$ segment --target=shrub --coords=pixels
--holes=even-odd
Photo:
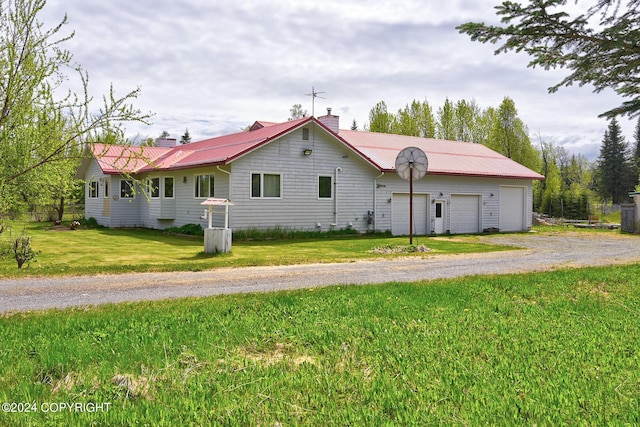
[[[11,228],[7,228],[4,222],[0,220],[0,257],[4,257],[12,253],[16,261],[19,269],[21,269],[25,263],[28,263],[36,258],[38,252],[34,251],[31,246],[32,238],[26,234],[26,230],[23,230],[20,236],[14,239],[11,232]],[[7,241],[2,238],[4,233],[8,229],[9,231],[9,237]]]
[[[204,231],[201,225],[197,224],[186,224],[179,227],[172,227],[165,229],[165,233],[180,234],[185,235],[200,236],[204,236]]]
[[[89,228],[100,228],[102,227],[93,216],[88,218],[83,218],[78,221],[82,226]]]
[[[13,246],[13,253],[19,269],[21,269],[24,264],[28,263],[36,258],[37,253],[32,249],[31,244],[31,237],[25,234],[24,229],[20,236],[14,240],[12,240]]]

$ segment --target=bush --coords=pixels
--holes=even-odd
[[[25,234],[24,230],[21,235],[13,241],[13,253],[19,269],[22,269],[23,264],[28,263],[36,258],[37,253],[32,249],[31,244],[31,237]]]
[[[102,228],[102,227],[93,216],[88,218],[83,218],[78,221],[82,226],[89,228]]]
[[[25,263],[28,263],[36,258],[38,253],[33,250],[31,246],[32,239],[23,231],[19,237],[14,239],[11,234],[11,230],[9,233],[9,239],[7,243],[1,238],[6,228],[4,223],[0,223],[0,257],[4,257],[12,253],[17,263],[19,269],[21,269]]]
[[[180,234],[185,235],[200,236],[204,236],[204,231],[201,225],[197,224],[186,224],[179,227],[172,227],[165,229],[165,233]]]
[[[360,234],[356,229],[340,229],[327,231],[303,230],[292,228],[276,226],[272,228],[252,228],[240,230],[233,230],[233,236],[234,240],[255,240],[259,241],[266,240],[286,240],[305,239]]]

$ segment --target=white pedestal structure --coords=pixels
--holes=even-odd
[[[227,253],[231,251],[232,247],[232,230],[228,228],[208,228],[204,230],[204,253]]]
[[[232,247],[232,231],[228,226],[228,218],[229,206],[234,205],[234,203],[227,199],[213,198],[209,198],[200,204],[202,205],[208,206],[208,228],[204,230],[204,253],[227,253],[231,251]],[[224,206],[225,208],[224,228],[214,228],[212,225],[213,207],[216,206]]]

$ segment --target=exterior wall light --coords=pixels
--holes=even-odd
[[[304,155],[307,156],[311,155],[312,154],[312,150],[310,149],[304,149],[303,152]]]

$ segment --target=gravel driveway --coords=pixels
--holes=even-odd
[[[363,261],[344,263],[265,267],[225,268],[201,272],[145,273],[53,278],[0,279],[0,313],[147,300],[253,292],[262,292],[344,284],[367,284],[394,281],[413,281],[481,274],[497,274],[539,271],[561,268],[632,263],[640,261],[640,237],[628,235],[577,233],[538,233],[480,236],[480,242],[511,245],[525,249],[511,251],[456,255],[428,255],[424,257],[408,257],[390,260]]]

